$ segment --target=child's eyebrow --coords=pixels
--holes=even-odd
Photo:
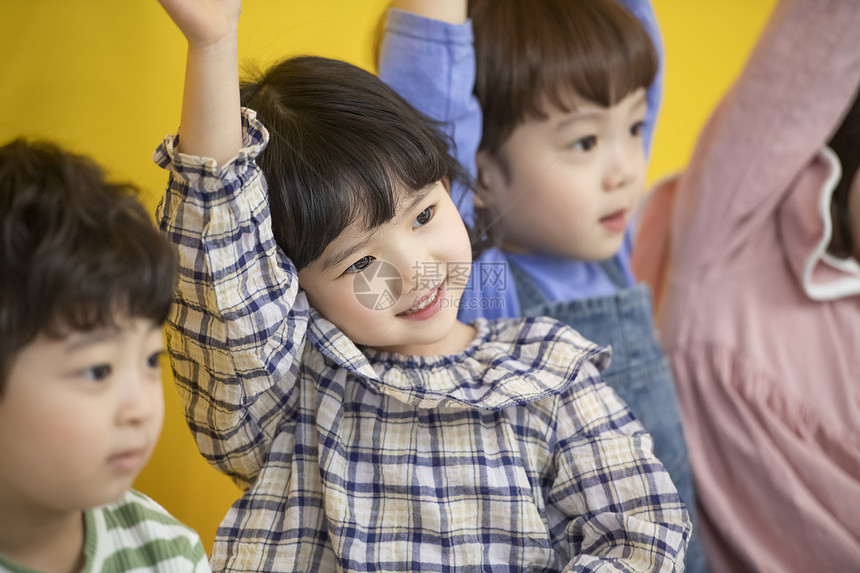
[[[602,117],[604,112],[601,110],[596,110],[592,111],[574,111],[566,117],[558,122],[555,126],[555,131],[561,131],[572,126],[580,124],[586,124],[593,125]]]
[[[643,105],[647,105],[647,92],[644,91],[639,93],[639,95],[635,98],[634,103],[632,107],[636,108]]]
[[[114,333],[110,332],[109,329],[102,328],[89,332],[82,332],[71,335],[68,340],[66,346],[66,350],[70,352],[74,352],[86,347],[99,343],[111,338]]]
[[[322,264],[323,266],[323,271],[327,271],[339,264],[345,259],[363,248],[371,240],[369,235],[362,240],[337,250],[329,256],[325,258]]]
[[[599,109],[580,111],[574,110],[565,118],[558,122],[555,128],[559,130],[572,125],[584,122],[594,122],[603,116],[606,111],[603,107]],[[636,96],[630,107],[631,110],[636,110],[642,106],[647,105],[647,97],[644,91]]]
[[[65,347],[68,352],[75,352],[87,347],[109,340],[115,337],[121,329],[108,326],[97,328],[91,331],[79,331],[69,335],[66,339]],[[161,324],[153,322],[147,334],[161,330]]]

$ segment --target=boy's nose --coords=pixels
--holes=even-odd
[[[136,372],[129,374],[123,382],[120,392],[120,401],[118,415],[119,422],[123,424],[141,424],[152,418],[159,410],[159,405],[162,398],[160,380],[154,380],[151,372],[140,373]]]
[[[633,179],[635,171],[635,159],[627,150],[624,145],[614,145],[607,148],[607,162],[603,177],[603,187],[605,191],[611,191],[623,187]]]

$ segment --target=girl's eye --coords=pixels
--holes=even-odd
[[[633,137],[637,137],[641,135],[644,128],[644,121],[638,121],[631,126],[630,132]]]
[[[163,351],[159,351],[154,353],[147,358],[146,364],[148,368],[159,369],[161,365],[160,359],[164,353]]]
[[[346,269],[345,273],[352,274],[360,272],[368,267],[375,259],[371,256],[365,256],[360,259],[351,265]]]
[[[100,381],[105,379],[110,376],[112,369],[110,365],[104,364],[90,367],[84,370],[83,373],[84,377],[94,381]]]
[[[569,146],[571,150],[577,151],[581,151],[585,152],[589,151],[595,147],[597,143],[597,136],[586,136],[575,141]]]
[[[415,219],[413,225],[413,229],[427,224],[433,217],[435,210],[435,206],[431,206],[423,210]]]

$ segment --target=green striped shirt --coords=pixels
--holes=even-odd
[[[84,512],[86,529],[85,548],[86,563],[81,573],[117,573],[153,571],[161,573],[211,572],[201,541],[195,532],[175,519],[153,500],[135,490],[130,490],[116,501]],[[0,572],[23,573],[36,573],[30,569],[16,564],[0,553]]]

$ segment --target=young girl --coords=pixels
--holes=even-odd
[[[501,248],[488,248],[476,261],[473,276],[461,302],[459,319],[549,316],[570,325],[589,339],[612,348],[612,361],[601,377],[619,394],[654,439],[654,451],[669,472],[695,523],[692,474],[673,381],[654,329],[650,291],[645,284],[637,285],[630,270],[631,236],[628,224],[644,191],[646,157],[659,107],[661,86],[659,29],[649,0],[592,0],[586,3],[569,0],[473,0],[467,5],[471,23],[466,23],[467,0],[398,0],[389,15],[380,60],[380,76],[418,109],[449,124],[460,162],[478,175],[482,212],[490,212],[504,240]],[[704,556],[694,534],[688,550],[686,568],[691,573],[706,571]],[[472,197],[457,197],[462,216],[472,217]],[[460,20],[448,16],[459,12]]]
[[[838,571],[856,571],[860,562],[860,396],[857,382],[860,369],[860,243],[857,239],[860,222],[860,103],[860,50],[857,43],[860,4],[846,0],[793,0],[780,2],[737,83],[722,101],[700,137],[686,172],[660,188],[643,218],[635,263],[651,277],[660,277],[664,344],[675,374],[700,498],[700,529],[712,569],[718,573]]]
[[[161,1],[188,40],[187,74],[180,137],[168,137],[156,157],[171,173],[170,187],[160,208],[161,227],[178,247],[182,269],[175,310],[169,322],[169,348],[191,428],[204,455],[245,489],[219,528],[212,559],[215,570],[260,571],[608,570],[671,571],[682,561],[691,524],[664,468],[650,452],[651,440],[612,391],[598,380],[607,354],[565,326],[547,319],[463,323],[456,321],[457,265],[471,261],[467,231],[446,189],[457,176],[457,166],[434,127],[374,76],[345,63],[309,57],[284,61],[239,93],[237,46],[238,2]]]

